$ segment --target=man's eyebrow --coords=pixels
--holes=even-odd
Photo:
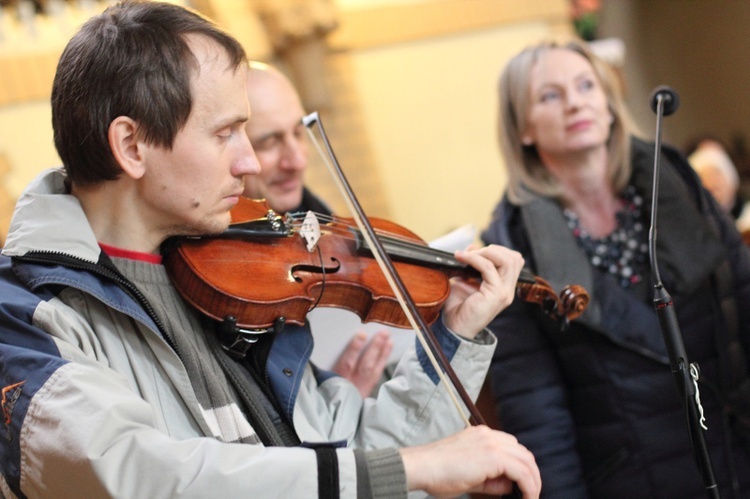
[[[245,124],[248,120],[248,116],[245,114],[237,114],[239,115],[229,116],[225,118],[220,118],[215,122],[216,129],[221,129],[239,124]]]

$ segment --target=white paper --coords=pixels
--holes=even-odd
[[[362,323],[360,319],[355,313],[342,309],[327,307],[315,309],[308,314],[315,342],[315,346],[311,356],[313,362],[321,368],[330,369],[344,350],[354,335],[362,331],[368,334],[368,342],[377,331],[388,331],[394,344],[389,363],[395,362],[401,357],[408,347],[415,344],[415,332],[409,329],[402,329],[375,323]],[[476,228],[472,225],[465,225],[429,243],[430,247],[450,252],[460,249],[464,249],[473,242],[476,235]]]
[[[477,232],[476,227],[472,224],[467,224],[456,229],[436,239],[429,243],[430,247],[452,253],[457,250],[462,250],[474,242]]]

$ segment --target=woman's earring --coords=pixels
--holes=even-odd
[[[522,137],[522,142],[524,146],[531,146],[533,143],[531,138],[527,136],[523,136],[525,137]]]

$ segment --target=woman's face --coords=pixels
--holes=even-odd
[[[613,117],[608,107],[605,93],[591,65],[586,58],[576,52],[561,48],[553,48],[543,53],[531,69],[529,84],[529,103],[526,128],[521,135],[525,145],[535,145],[541,158],[563,158],[572,154],[577,155],[584,151],[606,146],[609,136]]]

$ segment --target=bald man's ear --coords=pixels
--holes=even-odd
[[[125,174],[134,179],[139,179],[145,174],[145,164],[143,156],[142,145],[139,141],[137,135],[137,123],[131,118],[124,116],[119,116],[113,120],[109,127],[108,134],[109,145],[116,160],[123,170]]]

